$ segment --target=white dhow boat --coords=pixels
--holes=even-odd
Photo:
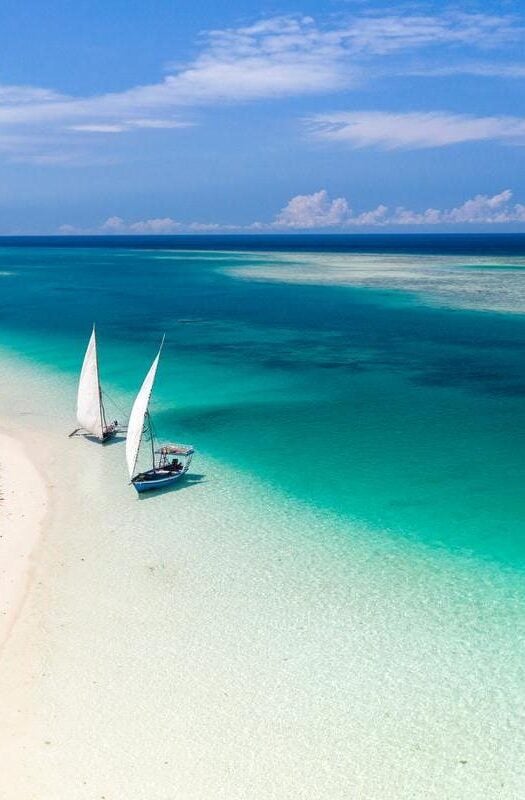
[[[96,337],[95,324],[84,356],[79,382],[77,397],[77,420],[80,426],[70,436],[83,431],[95,437],[101,442],[107,442],[118,431],[118,420],[108,423],[106,418],[99,377]]]
[[[194,451],[193,446],[178,444],[157,444],[152,425],[151,418],[148,408],[164,340],[163,338],[159,351],[150,368],[135,399],[130,416],[127,430],[126,447],[126,458],[131,482],[139,493],[151,490],[166,488],[182,478],[188,471]],[[135,473],[141,442],[145,436],[149,440],[151,447],[152,468],[143,472]]]

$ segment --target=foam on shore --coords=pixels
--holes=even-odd
[[[7,800],[26,798],[164,800],[169,796],[193,800],[299,800],[335,800],[478,799],[483,796],[511,800],[523,794],[522,762],[523,730],[518,710],[523,700],[521,637],[525,626],[522,575],[391,537],[388,532],[353,527],[330,514],[317,512],[197,453],[191,483],[173,492],[138,498],[127,482],[122,442],[102,447],[78,437],[68,440],[74,395],[72,381],[7,358],[3,360],[4,384],[12,396],[0,400],[0,413],[9,414],[14,429],[30,431],[42,458],[39,465],[55,494],[29,593],[0,664],[0,699],[3,707],[1,796]]]

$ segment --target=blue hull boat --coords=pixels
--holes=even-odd
[[[190,445],[167,443],[156,447],[156,439],[148,407],[153,387],[164,339],[136,397],[131,412],[127,429],[126,448],[126,458],[131,482],[138,493],[167,488],[181,479],[188,471],[195,449]],[[135,472],[140,445],[145,433],[149,439],[151,450],[151,468],[143,471]]]
[[[138,493],[166,488],[172,485],[178,481],[184,476],[185,472],[172,472],[165,470],[152,469],[144,473],[139,474],[133,478],[132,483]]]

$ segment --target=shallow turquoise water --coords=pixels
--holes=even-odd
[[[141,380],[165,330],[167,340],[152,407],[160,434],[194,443],[198,449],[251,474],[318,509],[326,509],[375,529],[522,569],[525,564],[525,439],[524,315],[464,309],[447,282],[447,308],[424,302],[428,274],[418,294],[400,281],[378,286],[372,269],[369,287],[302,282],[300,272],[305,253],[281,261],[300,275],[293,283],[279,279],[280,253],[146,250],[72,247],[0,247],[0,343],[34,360],[76,376],[92,322],[97,321],[103,382],[116,403],[108,412],[119,415]],[[462,275],[462,292],[473,265],[450,255],[450,268]],[[519,311],[520,270],[513,268],[512,301]],[[433,292],[451,276],[431,273]],[[483,270],[497,275],[507,268],[496,260]],[[249,278],[263,267],[274,271],[262,281]]]

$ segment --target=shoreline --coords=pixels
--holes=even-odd
[[[0,423],[0,653],[7,643],[22,608],[30,586],[34,551],[38,546],[44,527],[44,521],[49,511],[50,503],[49,491],[44,479],[27,453],[22,440],[5,430],[5,422]]]
[[[0,781],[1,799],[127,797],[136,800],[162,800],[167,797],[222,800],[312,800],[320,796],[343,800],[357,791],[362,800],[457,797],[466,800],[497,794],[503,800],[521,796],[521,774],[516,754],[522,740],[521,720],[508,709],[519,708],[523,697],[519,634],[525,619],[521,577],[392,538],[386,532],[357,529],[290,499],[200,454],[194,467],[205,479],[172,492],[140,499],[128,484],[122,442],[103,448],[78,436],[68,440],[75,388],[72,380],[11,356],[2,362],[5,390],[0,400],[0,421],[18,455],[35,452],[50,495],[51,515],[42,521],[31,555],[23,556],[25,589],[0,665],[0,701],[3,711],[0,745],[5,765]],[[19,469],[23,515],[32,481]]]

